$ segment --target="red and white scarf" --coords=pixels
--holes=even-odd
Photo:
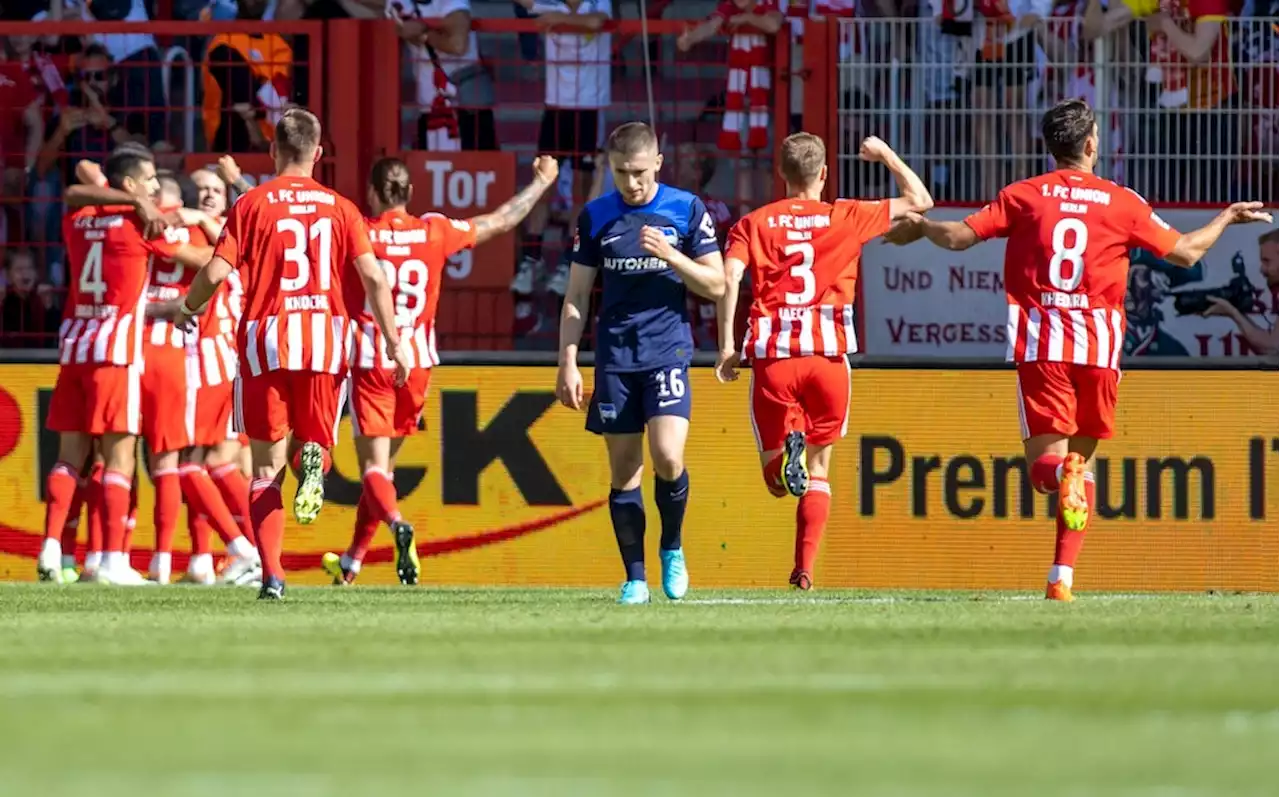
[[[769,41],[756,28],[748,27],[739,32],[731,32],[728,79],[722,128],[718,141],[719,149],[736,153],[743,149],[742,132],[745,123],[747,129],[746,148],[750,150],[764,149],[768,146],[771,78]],[[732,3],[725,3],[716,13],[727,19],[738,12]],[[756,15],[776,10],[772,3],[760,2],[752,9]]]

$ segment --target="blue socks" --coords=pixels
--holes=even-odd
[[[686,469],[673,481],[667,481],[655,475],[654,485],[656,502],[661,518],[661,530],[660,549],[665,550],[674,550],[682,547],[682,529],[689,489],[689,477]]]
[[[609,507],[615,535],[626,573],[627,581],[645,580],[644,543],[646,520],[641,489],[637,488],[630,490],[610,490]],[[666,515],[664,511],[664,537],[665,538]]]

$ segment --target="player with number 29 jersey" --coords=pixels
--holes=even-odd
[[[1129,252],[1143,247],[1162,259],[1173,250],[1181,235],[1162,220],[1139,194],[1107,180],[1076,169],[1062,169],[1007,186],[996,200],[964,221],[979,239],[1007,238],[1004,273],[1008,303],[1008,359],[1017,363],[1024,439],[1051,432],[1105,439],[1112,437],[1119,364],[1125,330],[1124,299],[1128,280]],[[1068,375],[1066,368],[1080,367]]]
[[[447,258],[476,245],[476,229],[471,223],[432,213],[419,217],[395,208],[367,221],[371,245],[391,287],[396,311],[396,325],[413,369],[405,386],[398,388],[393,384],[393,363],[387,358],[383,338],[367,303],[358,317],[351,380],[353,430],[357,436],[399,438],[416,431],[428,387],[431,367],[439,364],[435,328],[435,319]]]

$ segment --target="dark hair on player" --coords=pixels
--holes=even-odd
[[[1280,229],[1272,229],[1260,236],[1258,241],[1260,246],[1270,243],[1280,243]]]
[[[375,162],[371,170],[369,182],[380,202],[386,207],[397,207],[408,203],[412,184],[410,171],[404,161],[394,157],[384,157]]]
[[[1094,112],[1083,99],[1067,99],[1059,102],[1047,111],[1042,118],[1041,129],[1043,139],[1048,150],[1059,166],[1078,163],[1082,160],[1086,140],[1096,132],[1096,118]]]
[[[34,252],[30,249],[26,248],[9,248],[5,249],[4,264],[5,271],[11,270],[20,259],[26,258],[34,267],[36,263]]]
[[[652,127],[643,122],[630,122],[620,125],[611,132],[606,145],[606,152],[610,154],[616,154],[626,157],[633,156],[648,151],[657,151],[659,144],[658,138]]]
[[[275,145],[277,153],[282,157],[293,163],[309,163],[320,145],[321,133],[321,124],[317,117],[307,110],[295,107],[285,112],[275,127]]]
[[[825,144],[821,138],[811,133],[801,132],[790,135],[784,140],[781,149],[780,167],[781,174],[789,185],[798,188],[805,188],[813,184],[819,177],[827,159]]]
[[[111,155],[114,156],[128,154],[132,154],[150,161],[154,161],[154,155],[150,149],[145,145],[134,141],[128,141],[119,145],[112,151]]]
[[[142,165],[155,162],[153,158],[134,151],[117,151],[108,158],[103,170],[109,185],[114,188],[124,190],[123,180],[127,177],[138,179],[142,172]]]

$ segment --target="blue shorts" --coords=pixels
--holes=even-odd
[[[687,363],[645,371],[620,373],[596,372],[595,387],[588,411],[586,430],[596,434],[634,434],[643,432],[648,421],[653,417],[668,415],[690,419],[691,409],[691,393]]]

